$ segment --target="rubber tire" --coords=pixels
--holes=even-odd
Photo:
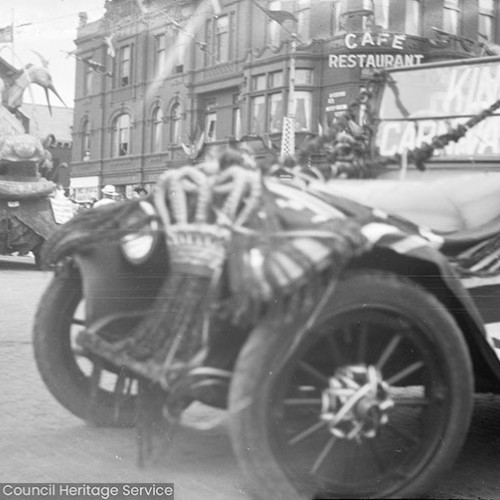
[[[455,320],[435,297],[409,280],[392,274],[374,272],[366,273],[352,272],[341,279],[325,311],[318,321],[331,317],[346,309],[363,307],[363,304],[377,304],[399,310],[406,315],[430,326],[436,342],[436,348],[441,350],[447,367],[454,406],[451,412],[443,439],[443,444],[431,458],[428,466],[412,481],[386,498],[416,498],[431,487],[454,462],[462,447],[469,428],[473,405],[473,373],[469,352],[462,333]],[[230,431],[233,448],[249,484],[255,491],[256,497],[262,499],[290,500],[302,497],[285,475],[268,444],[267,415],[267,403],[276,369],[290,345],[296,341],[296,333],[278,323],[260,325],[251,333],[238,358],[229,393]]]
[[[110,427],[132,427],[136,421],[136,408],[134,399],[126,400],[116,415],[112,396],[109,392],[99,391],[95,401],[91,397],[89,380],[76,365],[74,356],[71,351],[70,340],[70,327],[73,315],[82,297],[81,279],[76,272],[69,277],[55,276],[42,296],[35,316],[33,338],[35,360],[42,379],[49,390],[58,402],[76,416],[97,426]]]

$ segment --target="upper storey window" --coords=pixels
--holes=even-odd
[[[153,111],[152,116],[152,152],[155,153],[161,152],[163,148],[163,113],[160,106],[156,106]]]
[[[444,0],[443,19],[443,30],[448,33],[454,34],[458,34],[459,28],[460,2],[460,0]]]
[[[274,46],[278,46],[280,42],[280,31],[281,27],[279,23],[273,20],[268,20],[268,43]],[[275,0],[270,2],[269,2],[268,6],[269,10],[282,10],[281,1],[279,0]]]
[[[180,103],[177,102],[172,105],[170,112],[170,142],[173,144],[178,144],[181,142],[182,122],[182,108]]]
[[[422,36],[422,0],[407,0],[406,5],[405,29],[405,33],[416,36]]]
[[[82,159],[89,159],[90,155],[90,145],[91,137],[90,122],[88,118],[86,117],[83,122],[81,127],[82,141]]]
[[[235,12],[224,15],[221,15],[216,18],[210,19],[206,21],[205,30],[206,49],[205,54],[205,64],[207,65],[227,62],[234,58],[234,34]]]
[[[389,30],[389,6],[390,0],[333,0],[332,5],[333,22],[332,29],[334,35],[347,30],[354,31],[358,31],[362,28],[364,30],[371,30],[375,28]]]
[[[91,63],[91,59],[89,58],[90,59],[86,59],[84,66],[84,74],[83,91],[83,95],[87,96],[91,93],[93,80],[94,70],[91,66],[90,61]]]
[[[131,125],[130,114],[124,113],[116,117],[117,118],[113,121],[112,132],[112,157],[126,156],[130,154],[130,137]]]
[[[494,40],[495,12],[494,0],[479,0],[479,19],[478,32],[480,37],[490,42]]]
[[[367,10],[372,12],[372,16],[363,16],[363,29],[370,29],[376,26],[383,29],[389,29],[389,0],[364,0],[363,4],[363,8]]]
[[[154,74],[156,78],[163,75],[165,71],[166,47],[166,34],[161,34],[154,37]]]
[[[225,16],[221,16],[216,19],[216,42],[215,46],[216,50],[216,58],[217,62],[225,62],[229,60],[229,18],[226,14]]]
[[[119,48],[118,59],[118,65],[117,86],[121,87],[131,85],[132,67],[132,54],[131,45],[127,45]]]
[[[304,42],[308,41],[311,37],[310,32],[310,14],[311,0],[298,0],[298,8],[296,17],[298,22],[297,25],[297,31],[300,39]]]

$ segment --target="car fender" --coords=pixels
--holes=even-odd
[[[422,234],[410,234],[389,223],[373,220],[363,226],[361,230],[372,246],[372,250],[358,261],[357,265],[366,265],[384,268],[406,276],[424,287],[439,298],[454,317],[462,330],[469,347],[476,370],[482,379],[491,380],[492,375],[500,382],[500,360],[487,334],[482,315],[469,292],[463,285],[457,272],[439,249],[443,239],[422,229]]]

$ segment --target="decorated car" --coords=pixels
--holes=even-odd
[[[400,179],[334,180],[327,182],[297,173],[286,181],[261,172],[245,153],[164,172],[149,198],[112,204],[79,214],[53,235],[44,247],[44,263],[54,269],[54,278],[41,300],[34,324],[35,357],[44,382],[60,403],[77,416],[101,425],[137,426],[140,463],[145,463],[159,446],[165,446],[184,411],[194,400],[227,409],[233,448],[256,498],[304,499],[319,498],[415,498],[429,490],[453,464],[462,447],[469,427],[475,392],[500,392],[500,307],[500,174],[483,170],[487,162],[442,160],[441,173],[465,164],[476,172],[408,181],[411,164],[421,170],[437,151],[469,134],[479,122],[495,121],[500,103],[498,92],[487,92],[476,113],[462,103],[436,118],[412,116],[405,88],[419,89],[419,72],[438,71],[438,65],[409,70],[393,70],[381,76],[377,92],[380,117],[372,137],[389,137],[383,158],[376,150],[360,146],[354,156],[346,148],[354,143],[342,135],[338,150],[344,174],[351,164],[368,173],[373,166],[397,165],[381,174]],[[442,81],[454,99],[468,85],[461,75],[468,67],[481,68],[472,81],[483,78],[493,84],[499,61],[495,59],[446,64]],[[447,131],[436,125],[432,137],[417,131],[431,120],[452,120]],[[401,118],[383,114],[383,103]],[[486,134],[494,157],[495,137]]]

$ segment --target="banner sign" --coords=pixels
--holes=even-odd
[[[340,112],[345,112],[349,106],[344,102],[339,103],[338,101],[345,101],[346,95],[346,91],[335,91],[328,94],[327,104],[325,108],[325,112],[330,113],[332,112],[336,114]]]
[[[74,215],[74,206],[72,202],[63,196],[55,195],[57,196],[49,198],[51,205],[54,217],[56,224],[63,224],[71,219]]]
[[[391,73],[391,82],[386,86],[382,97],[376,141],[380,154],[390,156],[428,143],[437,135],[445,133],[489,107],[500,97],[500,62],[469,63],[465,60],[463,64],[428,68],[424,69],[416,68]],[[444,150],[435,152],[436,156],[447,157],[463,157],[469,159],[473,157],[488,157],[500,155],[500,115],[496,114],[487,118],[471,129],[458,142],[449,144]]]

